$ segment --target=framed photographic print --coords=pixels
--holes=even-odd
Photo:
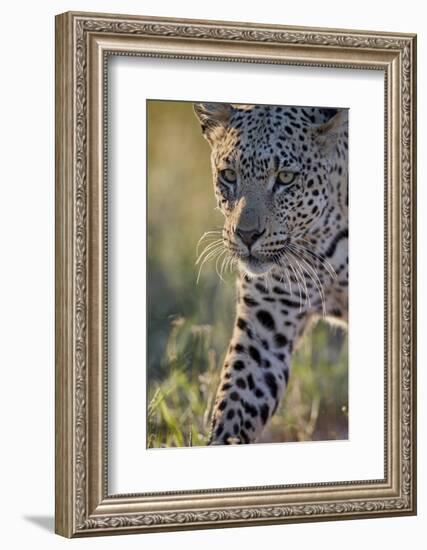
[[[415,177],[416,39],[414,35],[69,12],[56,17],[56,532],[67,537],[416,514],[415,337],[416,246],[415,223]]]

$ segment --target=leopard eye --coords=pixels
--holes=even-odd
[[[231,184],[235,184],[237,180],[237,173],[232,169],[225,169],[220,171],[220,176],[226,183]]]
[[[276,180],[276,185],[282,187],[291,185],[295,180],[298,174],[295,172],[287,171],[283,170],[279,172],[278,172]]]

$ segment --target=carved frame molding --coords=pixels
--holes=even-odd
[[[56,409],[56,532],[67,537],[138,532],[414,514],[416,509],[416,425],[415,421],[416,301],[415,157],[416,81],[416,39],[415,35],[260,25],[244,23],[183,20],[69,12],[56,17]],[[108,495],[107,484],[106,421],[105,261],[106,99],[106,60],[109,55],[133,55],[235,62],[293,64],[304,66],[362,68],[384,71],[385,76],[386,250],[386,369],[385,479],[360,482],[337,483],[132,495]]]

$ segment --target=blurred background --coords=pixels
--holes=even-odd
[[[226,274],[222,282],[217,275],[214,262],[205,264],[197,284],[196,248],[200,237],[207,231],[222,228],[222,215],[216,210],[210,167],[210,147],[203,137],[191,103],[149,100],[147,104],[148,180],[148,263],[147,297],[148,301],[147,447],[167,447],[205,445],[209,430],[210,416],[223,360],[234,322],[235,274]],[[342,329],[320,322],[307,334],[293,358],[289,385],[282,405],[263,434],[262,442],[348,439],[348,373],[347,336]]]

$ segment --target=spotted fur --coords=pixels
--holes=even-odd
[[[348,281],[348,123],[346,110],[298,107],[255,106],[203,103],[195,105],[195,112],[200,121],[204,135],[210,144],[214,188],[218,206],[224,215],[224,225],[221,237],[227,260],[238,267],[236,320],[230,344],[223,366],[212,419],[211,444],[254,443],[279,406],[289,380],[292,353],[310,321],[323,317],[347,323]]]

